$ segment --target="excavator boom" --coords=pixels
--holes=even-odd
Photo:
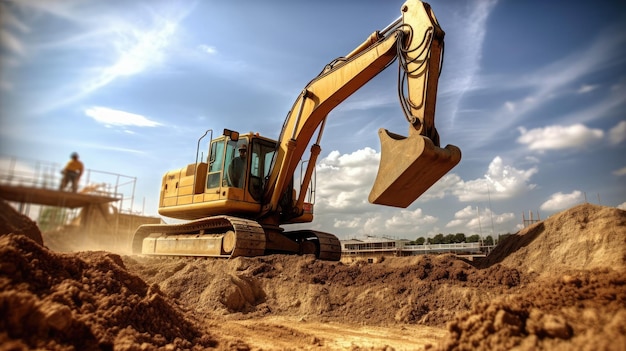
[[[435,106],[444,35],[429,5],[416,0],[408,0],[402,7],[402,16],[380,32],[375,32],[362,44],[345,57],[334,60],[314,79],[304,88],[288,114],[280,136],[277,158],[265,190],[266,211],[273,211],[278,208],[281,198],[288,189],[288,183],[315,132],[319,128],[318,142],[314,146],[319,147],[323,124],[329,112],[397,59],[402,73],[400,77],[400,100],[409,125],[409,136],[405,137],[382,130],[378,131],[381,142],[381,161],[377,178],[368,199],[373,203],[399,207],[407,207],[460,161],[461,153],[457,147],[450,145],[443,149],[439,147],[439,137],[434,125]],[[313,160],[320,151],[316,150],[312,154]]]

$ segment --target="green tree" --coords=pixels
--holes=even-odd
[[[457,243],[461,243],[466,242],[466,237],[464,233],[456,233],[454,236],[454,242]]]
[[[430,242],[432,244],[443,244],[444,242],[444,236],[442,233],[438,233],[440,234],[435,235]]]
[[[444,242],[445,244],[449,244],[454,242],[455,235],[453,234],[447,234],[444,238]]]
[[[491,235],[487,236],[484,240],[484,245],[488,245],[489,246],[494,245],[494,241],[492,236]]]
[[[420,237],[415,240],[415,244],[419,245],[423,245],[425,243],[426,239],[424,237]]]
[[[479,242],[480,240],[480,235],[476,234],[474,234],[467,237],[466,242],[471,243],[475,242]]]

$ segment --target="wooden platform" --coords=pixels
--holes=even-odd
[[[110,194],[104,195],[89,193],[77,193],[41,188],[0,184],[0,197],[6,201],[22,203],[26,203],[60,207],[71,208],[80,208],[95,204],[109,203],[121,200],[121,193],[119,197],[111,196]]]

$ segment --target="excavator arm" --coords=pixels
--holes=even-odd
[[[460,161],[461,153],[457,147],[450,145],[443,149],[439,147],[439,137],[434,124],[434,120],[437,86],[441,65],[444,32],[440,27],[429,5],[418,0],[407,0],[401,8],[402,16],[381,31],[376,31],[362,44],[345,57],[334,60],[304,88],[286,117],[279,139],[273,166],[264,190],[264,213],[277,211],[282,199],[291,186],[290,181],[315,132],[318,131],[317,139],[311,148],[311,153],[299,196],[294,205],[294,212],[301,212],[307,187],[320,149],[319,145],[327,116],[333,109],[397,59],[399,63],[399,93],[401,105],[409,124],[409,136],[405,137],[380,129],[379,134],[381,141],[381,158],[378,175],[369,197],[369,202],[405,208],[409,205]]]

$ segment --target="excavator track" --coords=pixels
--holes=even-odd
[[[262,226],[255,221],[231,216],[214,216],[179,224],[148,224],[140,226],[135,232],[132,242],[132,254],[166,257],[186,256],[195,257],[213,257],[232,258],[241,256],[248,257],[260,256],[270,253],[277,252],[297,254],[314,254],[319,260],[339,261],[341,257],[341,245],[339,240],[335,235],[319,231],[307,230],[284,232],[280,234],[290,240],[285,239],[296,249],[284,251],[285,247],[280,245],[268,248],[268,238]]]
[[[132,242],[132,253],[137,254],[155,256],[189,256],[222,257],[226,258],[242,256],[251,257],[265,255],[266,236],[262,227],[256,221],[228,216],[214,216],[179,224],[148,224],[140,226],[135,232]]]
[[[319,231],[309,230],[301,230],[297,231],[284,232],[285,236],[296,239],[298,241],[309,241],[315,244],[315,254],[318,259],[333,261],[339,261],[341,257],[341,244],[338,238],[332,234]],[[312,252],[301,252],[304,253],[314,253]]]

